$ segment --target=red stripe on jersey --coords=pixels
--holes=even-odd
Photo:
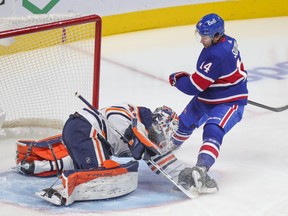
[[[216,82],[212,84],[214,85],[218,85],[218,86],[220,85],[235,84],[239,82],[244,79],[246,78],[238,71],[240,70],[237,70],[237,71],[229,76],[221,78],[215,81]]]
[[[195,87],[199,90],[205,91],[204,90],[207,88],[212,84],[212,80],[209,80],[209,78],[204,76],[205,75],[200,75],[199,72],[195,72],[194,74],[193,72],[191,79],[192,77],[192,82],[196,85]]]

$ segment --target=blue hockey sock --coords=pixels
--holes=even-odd
[[[210,168],[215,162],[218,156],[220,151],[220,147],[225,133],[222,128],[215,124],[208,124],[204,127],[203,138],[203,145],[202,145],[198,154],[197,165],[198,166],[206,167],[207,170],[211,169]]]

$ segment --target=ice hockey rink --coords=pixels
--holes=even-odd
[[[215,178],[219,186],[219,192],[190,199],[177,191],[173,191],[171,183],[152,173],[141,162],[139,172],[139,189],[126,196],[110,200],[75,203],[68,207],[56,207],[38,199],[34,194],[39,187],[49,187],[56,179],[41,179],[37,180],[28,178],[12,172],[11,168],[15,166],[15,140],[20,139],[35,139],[42,138],[47,134],[27,133],[21,137],[1,137],[0,142],[0,215],[12,215],[31,216],[52,215],[71,216],[81,215],[142,216],[146,215],[161,216],[187,215],[192,216],[288,216],[288,138],[287,134],[288,124],[288,110],[280,112],[275,112],[248,104],[243,119],[224,139],[219,158],[210,171],[211,176]],[[100,94],[100,107],[122,102],[126,102],[151,108],[152,110],[164,104],[171,107],[179,114],[191,98],[183,94],[168,84],[168,76],[173,72],[184,70],[193,73],[197,58],[202,48],[201,44],[194,39],[194,25],[142,31],[105,37],[102,41],[101,79]],[[246,69],[249,74],[249,99],[272,107],[281,107],[288,104],[288,43],[287,39],[288,31],[288,17],[271,18],[233,21],[226,21],[226,34],[236,38]],[[183,146],[175,152],[177,158],[192,167],[196,161],[197,153],[201,143],[202,128],[199,128]]]

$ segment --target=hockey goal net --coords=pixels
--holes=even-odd
[[[37,15],[23,18],[10,18],[0,19],[0,63],[1,67],[0,71],[1,75],[0,82],[0,109],[6,116],[2,127],[42,127],[61,128],[64,122],[68,117],[72,113],[83,107],[85,105],[74,96],[75,92],[79,92],[98,109],[100,62],[101,38],[101,18],[96,15],[79,16],[43,15]]]

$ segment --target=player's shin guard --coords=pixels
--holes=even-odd
[[[218,157],[220,152],[220,147],[225,133],[223,129],[218,125],[209,123],[204,126],[203,137],[203,145],[202,145],[198,154],[197,166],[201,167],[205,167],[208,171]]]
[[[200,167],[205,167],[207,170],[207,172],[210,168],[215,162],[215,161],[218,157],[220,149],[220,145],[216,140],[212,139],[207,139],[206,141],[205,139],[202,145],[198,154],[197,164],[196,165]]]
[[[95,200],[113,198],[125,195],[133,191],[137,188],[138,182],[138,167],[139,163],[136,161],[131,161],[126,164],[111,168],[100,168],[93,170],[73,170],[67,171],[62,174],[62,184],[52,188],[45,189],[40,192],[36,193],[37,196],[43,199],[56,205],[71,205],[74,201]],[[115,161],[113,164],[117,164]]]

